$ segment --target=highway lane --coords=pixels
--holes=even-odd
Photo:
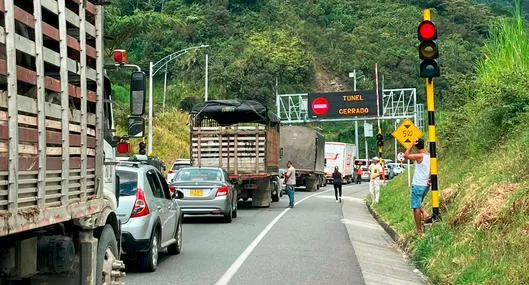
[[[126,284],[215,284],[224,277],[222,284],[363,284],[363,277],[346,229],[341,221],[343,217],[341,204],[335,202],[332,187],[328,186],[313,193],[296,190],[296,201],[307,198],[291,210],[287,210],[288,198],[285,194],[279,203],[272,203],[271,208],[252,208],[240,203],[239,216],[230,224],[225,223],[218,217],[186,217],[183,227],[184,240],[182,254],[175,256],[162,254],[157,271],[153,273],[127,271]],[[265,234],[256,245],[255,240],[275,218],[275,223]],[[366,186],[346,185],[343,190],[353,188],[365,193]],[[241,261],[241,256],[246,250],[247,256],[239,266],[233,266],[234,262]],[[248,250],[253,241],[256,246]]]

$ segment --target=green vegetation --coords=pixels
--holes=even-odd
[[[502,20],[492,25],[490,37],[484,48],[485,56],[477,66],[477,72],[474,79],[454,87],[454,92],[464,96],[452,110],[443,110],[439,127],[440,145],[439,155],[441,159],[439,172],[442,201],[441,201],[443,221],[436,223],[420,238],[412,234],[414,226],[409,208],[409,189],[404,175],[388,185],[382,192],[381,203],[375,207],[376,211],[401,234],[401,244],[411,252],[413,261],[437,284],[529,284],[529,266],[526,261],[527,257],[529,226],[529,184],[526,178],[529,171],[527,147],[529,143],[529,96],[527,92],[527,80],[529,76],[528,35],[518,9],[516,17]]]

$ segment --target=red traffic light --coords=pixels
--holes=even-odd
[[[419,24],[418,29],[418,39],[421,41],[426,41],[433,40],[437,39],[437,32],[436,27],[434,23],[430,21],[423,21]]]

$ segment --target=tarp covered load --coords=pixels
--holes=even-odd
[[[214,120],[221,126],[226,126],[241,123],[246,123],[275,124],[279,124],[280,120],[276,115],[269,111],[267,107],[256,101],[252,100],[212,100],[194,106],[191,113],[195,117],[195,121],[199,122],[206,118]]]

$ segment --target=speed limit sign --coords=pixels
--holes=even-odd
[[[403,162],[405,159],[404,154],[405,153],[402,152],[398,153],[397,158],[398,161]]]

